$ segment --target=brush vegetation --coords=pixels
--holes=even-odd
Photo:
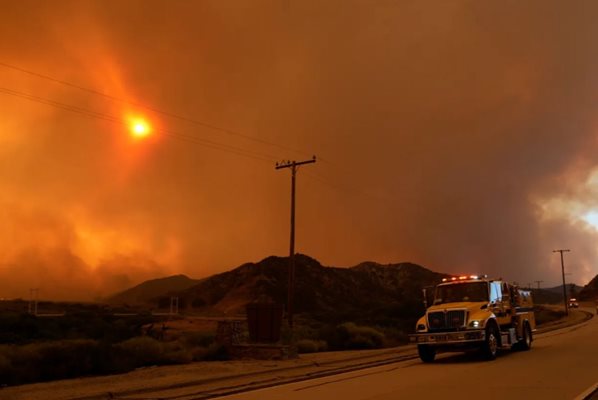
[[[10,385],[94,375],[100,375],[127,372],[139,367],[159,365],[182,364],[197,361],[218,360],[225,359],[226,355],[222,348],[215,343],[212,336],[197,337],[182,335],[179,339],[171,341],[161,341],[148,336],[137,336],[120,342],[112,343],[103,340],[83,339],[61,340],[38,342],[21,345],[8,344],[0,345],[0,385]]]

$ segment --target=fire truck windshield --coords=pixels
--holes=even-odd
[[[444,285],[440,285],[436,288],[434,304],[440,304],[456,302],[479,302],[488,301],[489,297],[488,290],[488,282],[464,282],[462,283],[453,283]]]

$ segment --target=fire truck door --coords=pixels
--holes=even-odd
[[[490,303],[494,314],[499,325],[510,323],[510,315],[507,311],[504,300],[508,301],[508,297],[505,299],[503,297],[502,282],[490,282]]]

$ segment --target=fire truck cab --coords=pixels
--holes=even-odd
[[[495,359],[499,348],[530,350],[536,326],[531,293],[501,280],[495,280],[477,276],[461,276],[443,279],[443,282],[435,287],[433,304],[428,307],[426,314],[417,321],[415,334],[410,335],[410,341],[417,344],[419,355],[423,362],[432,362],[439,351],[461,351],[478,350],[487,360]]]

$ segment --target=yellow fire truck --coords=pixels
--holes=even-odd
[[[417,344],[419,355],[423,362],[432,362],[438,351],[460,351],[479,350],[485,359],[495,359],[499,348],[511,348],[523,350],[530,350],[536,326],[531,293],[501,280],[493,280],[483,276],[460,276],[458,277],[444,278],[442,283],[435,287],[433,304],[428,307],[425,315],[418,320],[415,334],[410,335],[410,341]]]

